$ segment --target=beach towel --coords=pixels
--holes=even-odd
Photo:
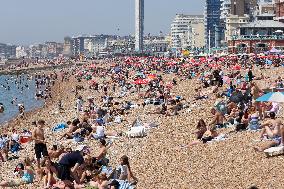
[[[146,134],[145,127],[143,126],[137,126],[135,127],[131,127],[130,131],[126,132],[126,135],[129,137],[142,137],[146,136]]]
[[[54,127],[52,129],[53,132],[57,132],[62,130],[68,127],[67,126],[65,123],[60,123],[58,124]]]
[[[73,138],[74,142],[78,142],[76,143],[80,142],[83,142],[84,140],[85,139],[78,134],[76,134],[76,136],[75,134]]]
[[[12,148],[10,149],[11,153],[17,153],[20,149],[20,144],[18,143],[16,143],[10,147]]]
[[[112,167],[102,166],[101,170],[101,174],[106,174],[107,176],[111,175],[113,171]]]
[[[122,120],[121,116],[116,116],[114,122],[117,123],[121,123],[122,121]]]
[[[119,185],[119,189],[133,189],[136,187],[132,185],[130,185],[132,184],[127,181],[114,179],[115,180],[110,180],[110,183],[115,183],[116,182],[117,183],[118,181]]]
[[[268,157],[275,156],[279,155],[284,154],[284,146],[279,146],[275,147],[272,147],[265,150],[264,151],[265,155]]]
[[[257,121],[259,120],[251,120],[249,123],[248,129],[252,131],[254,131],[259,130],[260,126],[259,122]]]
[[[120,185],[119,189],[134,189],[134,186],[130,186],[132,185],[127,181],[119,180],[116,181],[118,181]]]
[[[97,121],[96,122],[100,125],[106,124],[105,123],[103,118],[99,118],[95,120]]]

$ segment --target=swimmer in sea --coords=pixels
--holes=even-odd
[[[1,102],[0,104],[0,113],[3,113],[4,111],[4,106]]]
[[[17,98],[13,98],[11,102],[11,104],[15,104],[17,100]]]

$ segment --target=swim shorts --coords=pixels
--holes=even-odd
[[[44,157],[48,156],[48,152],[46,144],[42,143],[36,143],[34,148],[35,150],[36,158],[39,159],[42,157]]]

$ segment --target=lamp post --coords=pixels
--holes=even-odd
[[[209,29],[209,35],[208,33],[209,41],[209,45],[208,54],[210,57],[211,51],[211,31]]]

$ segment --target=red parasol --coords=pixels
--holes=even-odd
[[[155,74],[149,74],[146,76],[150,79],[156,79],[157,77],[157,75]]]
[[[177,64],[174,62],[167,62],[166,65],[171,66],[173,66]]]
[[[236,65],[231,68],[234,70],[241,70],[241,66],[240,65]]]
[[[216,69],[222,67],[218,64],[209,64],[209,67]]]
[[[139,85],[144,84],[148,84],[149,82],[149,80],[145,79],[139,79],[137,80],[136,80],[132,83]]]
[[[186,64],[181,65],[185,68],[191,67],[193,65],[186,63],[188,64]]]

